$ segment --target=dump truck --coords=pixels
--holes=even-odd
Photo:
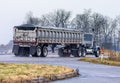
[[[18,26],[14,26],[13,43],[13,52],[15,56],[25,56],[27,57],[31,55],[33,57],[47,57],[48,53],[48,46],[52,45],[53,47],[53,48],[58,45],[62,45],[61,46],[58,50],[58,55],[61,57],[70,57],[72,54],[74,57],[78,57],[82,56],[84,57],[90,52],[97,57],[99,56],[99,51],[101,51],[97,48],[96,47],[93,40],[94,39],[92,33],[84,33],[81,31],[73,29],[62,28],[54,27],[48,27],[35,25],[29,24],[25,24]]]

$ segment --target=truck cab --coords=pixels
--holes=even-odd
[[[96,43],[94,39],[94,35],[91,33],[85,33],[83,38],[85,38],[83,40],[86,53],[87,54],[91,54],[96,56],[97,58],[99,56],[100,52],[100,47],[96,45]]]

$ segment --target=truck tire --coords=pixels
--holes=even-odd
[[[95,57],[99,57],[100,53],[98,49],[94,54],[95,54]]]
[[[78,48],[77,51],[76,55],[73,56],[77,57],[80,57],[81,56],[81,52]]]
[[[83,52],[81,52],[81,57],[86,57],[86,53],[85,48]]]
[[[37,49],[35,54],[37,54],[32,56],[34,57],[40,57],[42,53],[42,50],[40,46],[37,46]]]
[[[64,47],[64,49],[63,49],[63,55],[64,55],[64,57],[70,57],[71,54],[71,51],[69,47],[68,48],[67,47]],[[66,51],[66,52],[65,51]],[[65,53],[64,53],[65,52]]]
[[[80,54],[78,53],[80,53],[78,49],[72,49],[72,55],[75,57],[80,57]]]
[[[74,57],[85,57],[86,55],[85,49],[81,50],[82,49],[75,49],[71,52],[74,52],[72,53]]]
[[[63,48],[59,48],[58,50],[58,54],[60,57],[64,57]]]
[[[41,57],[47,57],[48,53],[48,50],[46,46],[43,46],[41,54]]]
[[[12,54],[13,52],[15,56],[19,56],[19,45],[13,45]]]
[[[70,57],[71,52],[68,52],[71,50],[68,48],[63,47],[65,48],[60,48],[58,51],[58,55],[61,57]],[[63,52],[66,51],[66,53]]]
[[[81,57],[86,57],[86,52],[83,52],[83,54],[81,54]]]

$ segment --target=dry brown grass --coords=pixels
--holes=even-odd
[[[102,60],[99,58],[95,59],[97,58],[83,58],[79,60],[81,61],[90,62],[98,64],[102,64],[114,66],[120,66],[120,52],[117,52],[109,50],[105,50],[104,54],[102,54],[109,57],[107,58],[103,58]]]
[[[105,58],[101,60],[100,58],[95,59],[97,58],[81,58],[80,61],[91,62],[91,63],[100,64],[108,65],[115,66],[120,66],[120,62],[119,61],[115,61]]]
[[[26,80],[27,81],[28,81],[34,78],[43,77],[51,77],[53,75],[63,74],[66,73],[73,72],[73,69],[61,66],[55,66],[47,65],[43,65],[27,64],[10,64],[0,63],[0,83],[26,83]],[[29,83],[31,82],[27,82],[28,83]]]
[[[120,52],[117,52],[109,50],[105,50],[105,51],[104,55],[108,56],[108,59],[111,60],[116,61],[120,61]]]

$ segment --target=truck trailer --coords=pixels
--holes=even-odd
[[[50,45],[54,46],[61,45],[61,46],[58,50],[58,55],[61,57],[70,57],[70,55],[74,55],[72,56],[77,57],[83,56],[83,57],[87,56],[85,55],[91,53],[97,57],[99,56],[100,51],[95,44],[94,37],[92,33],[84,33],[81,31],[73,29],[62,28],[54,27],[50,27],[40,26],[29,24],[25,24],[18,26],[14,26],[13,45],[13,52],[15,56],[24,56],[28,57],[28,56],[32,55],[32,57],[46,57],[48,54],[48,46]]]

